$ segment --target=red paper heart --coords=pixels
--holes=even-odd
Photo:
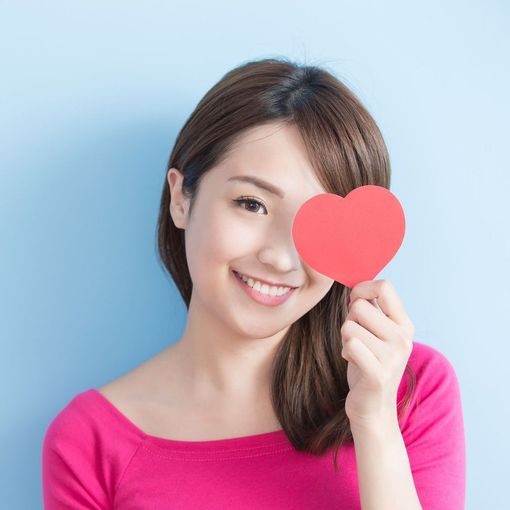
[[[337,281],[350,288],[362,281],[373,279],[389,262],[397,252],[402,243],[405,231],[405,219],[402,207],[397,198],[386,188],[374,185],[366,185],[354,189],[344,197],[329,193],[317,195],[302,204],[294,218],[292,234],[297,251],[306,264],[322,274]]]

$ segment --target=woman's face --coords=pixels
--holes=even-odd
[[[240,336],[254,338],[265,338],[276,334],[287,328],[317,304],[330,289],[334,281],[315,271],[304,263],[295,248],[292,236],[293,219],[299,208],[306,200],[325,191],[318,181],[307,157],[304,145],[297,127],[273,123],[256,127],[245,133],[225,160],[202,176],[191,216],[188,216],[188,202],[179,192],[183,177],[174,169],[169,170],[168,179],[172,192],[172,216],[177,227],[185,229],[185,243],[187,260],[193,286],[190,308],[203,307]],[[279,304],[261,302],[269,299],[260,295],[258,284],[251,290],[235,275],[234,270],[255,280],[264,280],[295,288],[285,300]],[[245,180],[242,176],[252,176],[268,184],[273,192]],[[184,207],[179,208],[179,199]]]

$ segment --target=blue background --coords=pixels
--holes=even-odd
[[[243,4],[233,1],[175,3],[160,1],[130,2],[0,2],[1,99],[0,150],[0,320],[2,405],[0,482],[3,508],[41,508],[40,455],[42,436],[52,418],[78,392],[101,385],[123,374],[179,338],[184,328],[186,309],[173,283],[164,273],[156,258],[155,231],[161,191],[165,181],[165,166],[178,131],[205,92],[231,68],[249,59],[282,56],[329,68],[362,99],[383,132],[392,161],[392,191],[400,199],[406,214],[407,234],[399,253],[376,278],[388,278],[396,287],[416,328],[415,340],[437,347],[454,365],[461,385],[467,441],[467,509],[496,509],[507,503],[508,423],[509,291],[509,127],[509,3],[502,1],[356,1],[271,2],[264,0]]]

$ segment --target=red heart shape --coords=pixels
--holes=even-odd
[[[292,234],[297,251],[306,264],[322,274],[337,281],[350,288],[362,281],[373,279],[392,259],[402,244],[405,230],[405,219],[402,207],[398,199],[386,188],[374,185],[366,185],[354,189],[344,197],[330,193],[316,195],[302,204],[294,217]]]

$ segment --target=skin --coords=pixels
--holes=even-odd
[[[295,248],[291,233],[293,218],[301,204],[309,198],[325,191],[317,179],[307,155],[303,141],[296,127],[272,123],[251,129],[240,140],[226,159],[203,176],[191,217],[189,213],[189,200],[182,194],[182,175],[176,167],[169,170],[167,178],[171,194],[170,213],[176,226],[185,230],[185,240],[188,265],[193,283],[193,290],[184,334],[169,350],[174,362],[173,383],[179,385],[179,393],[195,406],[207,406],[227,415],[234,409],[262,409],[271,420],[269,389],[271,361],[276,348],[290,325],[317,304],[330,289],[334,281],[313,270],[302,262]],[[232,269],[248,275],[299,287],[286,302],[276,307],[261,305],[245,294],[231,273]],[[280,188],[286,196],[281,198],[250,183],[227,182],[230,177],[242,174],[255,175]],[[245,195],[260,201],[263,206],[252,202],[239,204],[232,201]]]

